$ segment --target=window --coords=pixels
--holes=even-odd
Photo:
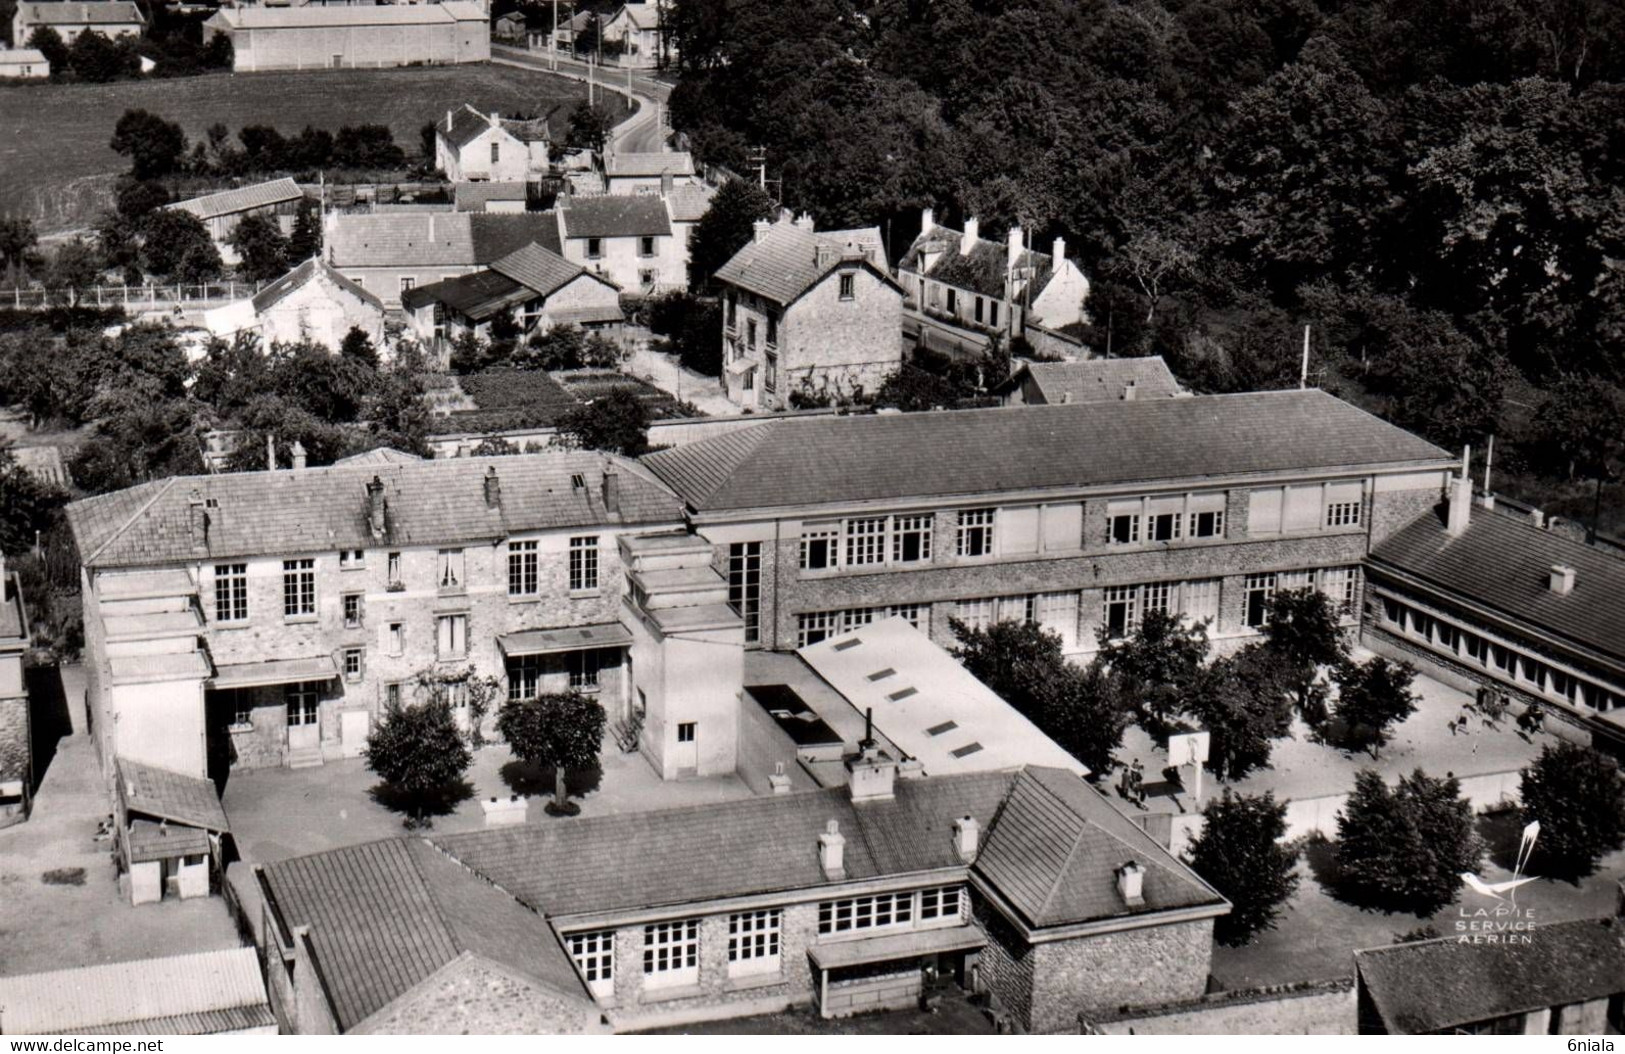
[[[997,299],[990,301],[990,312],[989,325],[996,327],[999,323],[1000,303]]]
[[[513,596],[533,596],[539,592],[538,543],[533,540],[508,543],[508,595]]]
[[[385,699],[386,707],[397,707],[401,705],[402,701],[402,685],[397,682],[385,684]]]
[[[763,378],[763,387],[765,391],[772,392],[776,391],[777,379],[777,366],[778,360],[776,355],[769,353],[764,357]]]
[[[946,309],[949,314],[957,314],[957,291],[951,287],[946,287]]]
[[[920,604],[891,605],[887,610],[888,617],[898,617],[903,619],[916,629],[923,629],[927,616],[928,606]]]
[[[348,648],[343,651],[343,667],[344,677],[347,682],[358,682],[363,678],[364,662],[364,651],[360,648]]]
[[[599,536],[578,536],[570,538],[569,559],[569,589],[573,592],[596,591],[599,587]]]
[[[726,298],[726,308],[727,326],[730,330],[736,328],[737,322],[737,298],[731,295]]]
[[[363,623],[362,605],[363,595],[359,593],[348,593],[342,595],[342,605],[344,625],[347,628],[360,628]]]
[[[644,926],[643,967],[645,988],[698,984],[698,947],[699,919],[677,921]]]
[[[746,328],[746,345],[751,348],[755,348],[759,346],[758,335],[759,332],[757,319],[747,319]]]
[[[1195,495],[1191,496],[1187,503],[1187,537],[1196,538],[1219,537],[1223,536],[1225,497],[1224,493]]]
[[[388,624],[386,631],[387,651],[390,656],[398,657],[404,654],[404,622],[393,622]]]
[[[609,997],[613,992],[614,931],[607,930],[567,935],[566,940],[568,949],[593,995],[599,998]]]
[[[437,656],[441,661],[465,658],[467,651],[467,614],[462,614],[438,616],[437,621]]]
[[[247,567],[245,563],[214,565],[215,621],[224,622],[246,621],[248,617]]]
[[[1037,553],[1039,546],[1040,510],[1036,505],[999,509],[998,514],[999,529],[998,537],[1000,555],[1025,555]]]
[[[301,683],[286,686],[285,694],[287,722],[290,727],[303,727],[315,725],[318,721],[318,694],[315,685],[310,683]]]
[[[1281,533],[1283,492],[1281,487],[1249,491],[1249,511],[1247,529],[1248,535],[1264,535]]]
[[[682,722],[677,724],[676,733],[676,739],[678,743],[695,743],[697,736],[697,722]]]
[[[845,522],[845,563],[849,566],[860,566],[884,563],[886,550],[885,541],[887,517],[872,518],[852,519]]]
[[[1181,587],[1181,613],[1193,622],[1207,620],[1213,624],[1217,625],[1219,610],[1220,579],[1206,579],[1184,582]]]
[[[310,617],[316,615],[315,559],[284,560],[283,564],[284,612],[286,618]]]
[[[1043,629],[1055,633],[1061,638],[1063,649],[1070,649],[1077,644],[1079,615],[1079,595],[1074,592],[1053,592],[1038,595],[1036,620]]]
[[[1145,528],[1148,541],[1165,542],[1174,541],[1180,539],[1184,516],[1184,497],[1150,499],[1147,503]]]
[[[543,656],[519,656],[508,660],[506,668],[508,683],[508,699],[513,700],[535,699],[540,693],[543,668]]]
[[[413,289],[415,285],[415,278],[411,276],[401,276],[399,279],[399,291],[403,294]]]
[[[770,312],[766,318],[766,343],[770,346],[777,346],[779,338],[779,320],[777,314]]]
[[[1317,484],[1287,487],[1284,499],[1282,531],[1293,532],[1318,530],[1323,522],[1322,501],[1322,488]]]
[[[928,562],[931,557],[931,541],[934,518],[928,514],[895,517],[893,523],[892,561],[898,563]]]
[[[594,649],[566,653],[566,665],[571,689],[584,692],[595,692],[599,689],[601,660],[600,652]]]
[[[639,256],[644,257],[652,257],[656,254],[655,243],[655,238],[652,236],[640,236],[639,240],[638,251]]]
[[[254,689],[228,689],[231,715],[235,726],[251,726],[255,695]]]
[[[961,919],[964,900],[960,886],[951,886],[923,890],[919,894],[919,917],[922,922],[928,920],[946,918]]]
[[[1132,544],[1140,541],[1141,514],[1142,503],[1136,499],[1131,501],[1113,501],[1108,503],[1108,544]]]
[[[1267,619],[1267,606],[1276,589],[1277,577],[1274,573],[1249,575],[1245,578],[1245,602],[1244,625],[1254,628],[1261,627]]]
[[[780,969],[780,940],[782,917],[780,908],[730,914],[729,919],[728,957],[730,976],[746,976],[778,973]]]
[[[995,509],[974,509],[959,511],[956,544],[957,555],[964,557],[984,557],[992,554],[994,537]]]
[[[587,239],[587,243],[586,254],[589,259],[599,259],[603,257],[601,238],[592,237]]]
[[[1103,622],[1108,639],[1118,639],[1132,634],[1138,621],[1139,590],[1137,586],[1117,586],[1106,588],[1104,596]]]
[[[1142,601],[1141,608],[1142,614],[1155,611],[1166,615],[1172,611],[1171,605],[1172,585],[1168,583],[1154,583],[1145,585],[1142,590]]]
[[[462,592],[465,587],[465,562],[464,551],[460,549],[439,550],[437,557],[437,584],[440,591],[447,592]]]
[[[838,900],[819,902],[818,931],[819,935],[911,924],[913,920],[913,892],[885,893]]]
[[[800,541],[800,567],[805,570],[819,570],[830,569],[838,566],[838,545],[839,529],[837,525],[804,525]]]
[[[1036,594],[1023,594],[996,598],[998,622],[1032,623],[1036,622]]]
[[[387,574],[387,582],[389,586],[397,587],[403,584],[402,571],[402,554],[398,552],[390,552],[386,558]]]
[[[855,299],[855,274],[847,273],[839,276],[839,298],[844,301],[850,301]]]
[[[1343,615],[1350,615],[1354,610],[1357,581],[1357,572],[1354,567],[1324,569],[1320,574],[1320,588]]]
[[[760,618],[762,545],[759,541],[730,544],[728,575],[730,604],[743,620],[745,644],[758,643],[760,639]]]
[[[976,323],[981,324],[984,318],[984,299],[980,296],[976,296],[974,300],[974,319]]]
[[[342,570],[362,569],[365,565],[365,550],[344,550],[339,553],[339,563]]]
[[[817,643],[842,632],[842,613],[837,611],[805,613],[798,615],[798,647],[804,647]]]
[[[956,605],[955,616],[971,629],[984,630],[991,626],[995,620],[996,601],[992,598],[975,598],[977,599],[961,600]]]
[[[500,160],[500,142],[492,142],[490,145],[490,163],[493,165],[498,164]]]

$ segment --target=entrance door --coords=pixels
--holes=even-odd
[[[290,751],[309,750],[320,746],[318,693],[315,684],[305,684],[289,685],[286,690],[286,701],[288,732],[288,747]]]
[[[332,58],[332,68],[341,68],[343,65],[343,60],[344,56],[341,54],[334,54]]]
[[[697,722],[682,722],[677,725],[676,733],[677,743],[674,755],[674,765],[680,775],[697,773],[698,763],[697,738]]]
[[[341,713],[341,736],[342,752],[344,757],[360,757],[365,749],[370,728],[370,713],[366,710],[349,710]]]

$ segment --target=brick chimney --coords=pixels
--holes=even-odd
[[[1019,224],[1011,228],[1007,235],[1007,270],[1013,272],[1019,261],[1023,251],[1023,230]]]
[[[375,539],[383,539],[387,533],[385,487],[380,477],[376,476],[366,486],[367,512],[370,532]]]
[[[1118,892],[1127,907],[1142,907],[1144,903],[1143,887],[1144,870],[1137,862],[1131,860],[1116,870]]]
[[[277,466],[275,452],[274,437],[267,434],[266,444],[267,471],[276,471]]]
[[[963,235],[960,243],[959,250],[961,255],[968,255],[974,247],[975,243],[979,240],[979,221],[975,216],[965,219]]]
[[[846,761],[852,802],[887,801],[893,800],[898,764],[875,744],[873,736],[872,710],[865,710],[865,735],[859,746],[859,753]]]
[[[929,234],[935,228],[934,215],[934,210],[931,208],[923,208],[921,216],[921,235]]]
[[[844,853],[845,837],[839,833],[838,820],[830,819],[827,824],[825,831],[818,836],[819,863],[825,878],[832,881],[844,879],[846,875],[844,864]]]
[[[1137,396],[1137,382],[1131,379],[1125,384],[1122,397],[1124,401],[1135,401]]]
[[[771,226],[770,221],[759,219],[753,223],[753,242],[758,243],[762,242],[767,236]]]
[[[501,116],[499,112],[492,111],[489,115],[489,122],[493,128],[499,128],[500,126]]]
[[[953,821],[953,837],[956,854],[962,862],[971,863],[976,857],[979,847],[979,824],[973,817],[966,815]]]
[[[1471,480],[1465,475],[1458,475],[1449,483],[1446,529],[1447,534],[1453,537],[1458,537],[1464,533],[1469,523],[1471,502]]]
[[[606,466],[602,474],[602,501],[607,512],[618,515],[621,510],[621,500],[618,474],[612,467]]]
[[[497,472],[496,467],[493,465],[488,467],[483,480],[483,495],[486,506],[493,509],[501,507],[502,502],[500,481]]]
[[[669,196],[673,193],[674,187],[674,176],[670,170],[662,171],[661,178],[661,194],[664,196]]]
[[[299,441],[295,440],[290,450],[292,462],[292,466],[295,471],[304,470],[307,466],[307,453],[305,449]]]
[[[1573,591],[1576,579],[1576,569],[1569,565],[1555,564],[1550,567],[1550,590],[1555,594],[1562,596],[1567,596]]]
[[[446,112],[446,129],[448,132],[452,129],[454,117],[454,111],[449,108]]]
[[[194,487],[189,494],[188,503],[188,529],[190,541],[195,552],[207,550],[210,524],[206,501],[199,489]],[[0,585],[3,585],[3,573],[0,573]]]

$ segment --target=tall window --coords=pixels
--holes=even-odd
[[[1221,537],[1224,532],[1224,495],[1194,495],[1189,505],[1187,535],[1192,538]]]
[[[840,528],[838,524],[806,524],[803,528],[800,540],[800,567],[805,570],[822,570],[837,567],[839,563],[839,544]]]
[[[639,240],[639,255],[643,257],[653,257],[655,254],[655,238],[652,236],[641,236]]]
[[[769,353],[764,356],[763,381],[764,390],[771,392],[776,391],[778,376],[778,359],[775,354]]]
[[[956,553],[962,557],[979,557],[991,555],[993,551],[995,509],[973,509],[959,511],[956,541]]]
[[[979,598],[968,600],[961,600],[956,604],[955,616],[970,628],[977,630],[986,630],[995,620],[996,602],[994,598]]]
[[[363,623],[363,595],[359,593],[347,593],[342,596],[342,606],[344,626],[348,628],[360,628]]]
[[[364,671],[364,651],[360,648],[350,648],[343,651],[343,669],[344,677],[347,682],[358,682],[362,679]]]
[[[1132,634],[1138,622],[1139,586],[1116,586],[1105,589],[1103,619],[1108,638],[1115,639]]]
[[[388,624],[386,631],[387,648],[389,656],[398,657],[404,654],[404,622],[393,622]]]
[[[1172,611],[1171,602],[1173,587],[1170,583],[1154,583],[1143,586],[1142,613],[1159,612],[1166,615]]]
[[[467,656],[467,614],[455,614],[438,616],[437,621],[437,657],[442,660],[461,659]]]
[[[855,274],[842,274],[839,278],[839,298],[844,301],[849,301],[855,299]]]
[[[539,591],[538,554],[538,542],[532,541],[508,542],[508,592],[510,596],[527,596],[536,595]]]
[[[760,639],[761,561],[761,542],[731,543],[729,550],[728,580],[729,584],[729,603],[744,621],[744,638],[746,643],[757,643]]]
[[[1341,614],[1347,615],[1353,613],[1357,583],[1357,570],[1352,567],[1324,569],[1320,573],[1320,588]]]
[[[387,585],[392,586],[399,586],[403,583],[402,570],[402,554],[398,552],[389,552],[386,560],[387,576]]]
[[[1220,580],[1216,579],[1186,581],[1181,587],[1181,613],[1193,622],[1206,620],[1217,626],[1219,610]]]
[[[494,165],[499,163],[500,159],[500,142],[492,142],[490,145],[490,162]]]
[[[1141,538],[1141,503],[1137,500],[1132,501],[1116,501],[1108,503],[1108,544],[1136,544]]]
[[[242,563],[217,565],[214,568],[215,617],[220,622],[248,620],[247,564]]]
[[[512,700],[535,699],[540,693],[540,688],[543,664],[541,656],[522,656],[509,659],[507,663],[508,697]]]
[[[780,943],[782,916],[781,909],[768,909],[731,914],[729,919],[728,958],[730,976],[745,976],[778,973],[780,969]]]
[[[1277,585],[1277,576],[1273,573],[1248,575],[1245,580],[1245,604],[1244,623],[1249,627],[1261,627],[1267,619],[1268,602],[1275,592]]]
[[[845,563],[849,566],[858,566],[880,564],[885,561],[885,541],[887,517],[876,517],[847,520],[845,526]]]
[[[599,259],[603,256],[601,239],[594,237],[587,239],[587,243],[586,254],[589,259]]]
[[[699,919],[678,920],[644,926],[643,957],[644,987],[649,988],[698,984],[698,970]]]
[[[415,286],[415,278],[411,276],[403,276],[399,278],[399,290],[402,294],[412,290]]]
[[[294,727],[314,726],[318,720],[318,693],[314,684],[300,683],[286,686],[285,695],[288,725]]]
[[[769,312],[766,317],[766,341],[768,345],[776,346],[779,339],[779,322],[778,315],[774,312]]]
[[[748,347],[755,348],[759,346],[758,335],[758,321],[753,318],[747,320],[746,327],[746,342]]]
[[[614,930],[603,930],[594,932],[571,934],[566,937],[568,949],[594,997],[605,998],[613,993],[614,963]]]
[[[586,692],[598,691],[601,663],[600,652],[594,648],[589,650],[570,652],[565,655],[570,689]]]
[[[439,551],[437,558],[437,584],[439,589],[445,591],[460,591],[465,588],[465,557],[463,549],[447,549]]]
[[[315,560],[311,558],[306,559],[284,560],[283,565],[284,607],[285,617],[315,616],[316,612]]]
[[[597,590],[599,586],[599,536],[574,536],[570,539],[569,558],[569,588],[572,592]]]
[[[931,557],[931,541],[933,525],[933,518],[930,514],[899,516],[894,518],[892,560],[897,563],[928,562]]]

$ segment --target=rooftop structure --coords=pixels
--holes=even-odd
[[[716,279],[785,306],[791,305],[832,272],[855,260],[895,287],[886,270],[878,227],[846,231],[814,232],[811,221],[782,220],[771,225],[759,224],[756,236],[716,272]]]
[[[18,976],[0,976],[0,1004],[6,1008],[4,1031],[14,1035],[81,1034],[150,1034],[277,1033],[277,1024],[269,1005],[256,950],[250,946],[157,959],[144,959]]]
[[[1006,405],[1105,402],[1182,395],[1183,390],[1160,355],[1141,358],[1098,359],[1061,363],[1025,362],[1005,381],[992,391],[1004,398]]]
[[[163,207],[188,212],[203,220],[302,200],[304,194],[292,178],[280,178],[173,203]]]

